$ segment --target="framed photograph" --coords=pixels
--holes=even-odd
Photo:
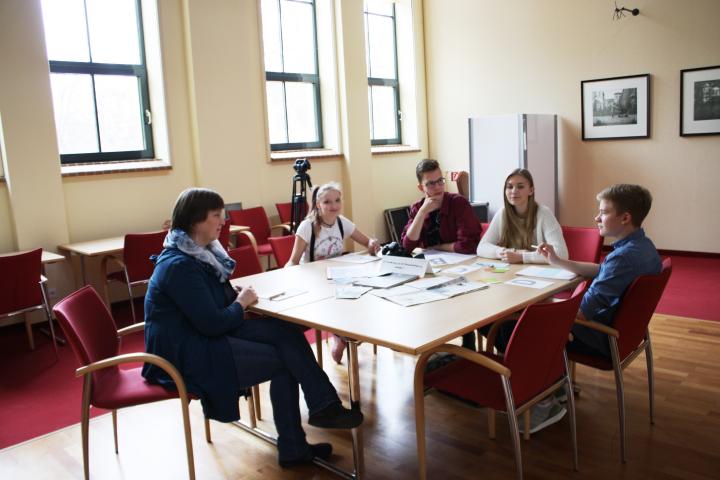
[[[582,140],[620,139],[649,138],[650,132],[650,74],[581,81],[582,136]]]
[[[720,66],[698,68],[681,70],[680,115],[680,136],[713,135],[720,134]]]

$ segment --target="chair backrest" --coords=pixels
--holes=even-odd
[[[227,221],[223,224],[218,240],[225,250],[229,250],[230,238],[230,223],[231,222]]]
[[[236,267],[230,279],[251,275],[264,272],[263,271],[258,255],[254,249],[250,244],[230,250],[227,254],[236,261]]]
[[[632,283],[623,296],[620,306],[615,316],[613,326],[620,334],[618,342],[619,354],[621,360],[637,348],[643,340],[649,323],[666,286],[672,271],[671,258],[667,258],[663,260],[661,273],[654,275],[646,275],[640,276]]]
[[[272,249],[278,267],[284,267],[290,259],[295,241],[295,235],[286,235],[288,236],[270,237],[268,239]]]
[[[489,223],[485,222],[482,222],[481,225],[480,241],[485,234],[487,231],[489,227]]]
[[[563,353],[582,298],[588,286],[588,281],[583,281],[574,291],[571,297],[565,301],[532,304],[525,309],[517,323],[508,344],[503,362],[511,371],[511,383],[516,403],[522,403],[536,395],[559,379],[563,373]]]
[[[262,206],[252,208],[229,212],[231,223],[235,225],[241,225],[248,226],[251,232],[255,238],[258,245],[263,245],[268,243],[268,238],[270,234],[270,225],[265,211]]]
[[[292,218],[292,202],[287,202],[285,203],[277,203],[275,204],[279,217],[281,223],[287,223],[291,222]],[[297,220],[298,222],[303,220],[306,217],[308,210],[307,200],[304,205],[301,204],[300,216]]]
[[[598,228],[562,226],[562,231],[568,250],[570,260],[586,262],[599,263],[603,244],[603,238],[601,237]]]
[[[88,285],[72,293],[60,301],[53,307],[53,311],[77,359],[80,366],[84,365],[117,355],[119,350],[119,343],[116,324],[102,299],[92,287]]]
[[[167,231],[159,231],[157,232],[126,234],[124,240],[123,260],[126,266],[130,281],[133,282],[148,280],[152,274],[154,265],[150,259],[151,255],[157,255],[161,253],[163,249],[163,242],[168,233]]]
[[[403,230],[409,220],[410,207],[408,206],[393,208],[384,210],[386,224],[390,239],[400,244]]]
[[[475,202],[471,204],[473,212],[477,218],[479,222],[488,222],[488,214],[489,202]]]
[[[9,313],[43,304],[42,293],[40,287],[40,283],[42,267],[42,249],[36,249],[31,251],[10,255],[0,256],[0,316]]]
[[[458,172],[455,180],[458,192],[462,196],[469,200],[469,175],[467,171]]]

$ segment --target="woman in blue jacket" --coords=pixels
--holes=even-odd
[[[190,188],[181,193],[174,207],[171,228],[164,242],[164,249],[157,259],[145,299],[145,325],[146,350],[170,361],[181,373],[189,391],[200,397],[206,417],[225,422],[239,419],[238,401],[242,391],[250,386],[271,380],[270,393],[275,424],[278,432],[279,464],[286,467],[312,462],[313,457],[329,458],[333,449],[330,444],[308,445],[301,423],[298,385],[302,386],[309,413],[309,424],[323,428],[354,428],[362,423],[362,413],[345,409],[324,371],[319,367],[299,327],[273,318],[246,318],[243,311],[258,300],[252,286],[235,292],[228,280],[236,265],[217,240],[224,221],[224,202],[220,195],[210,189]],[[142,374],[148,381],[175,389],[172,380],[157,367],[145,363]]]

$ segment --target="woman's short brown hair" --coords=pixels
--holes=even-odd
[[[186,233],[191,234],[193,226],[198,223],[205,221],[210,211],[224,208],[224,200],[218,193],[210,189],[204,188],[188,188],[182,192],[177,199],[173,210],[171,228],[185,231]]]

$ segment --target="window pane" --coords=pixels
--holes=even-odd
[[[135,0],[87,0],[87,8],[90,36],[92,61],[102,63],[141,64],[140,55],[136,6]]]
[[[318,141],[317,123],[315,111],[315,92],[313,84],[300,82],[286,82],[287,113],[288,119],[288,135],[290,143],[303,142],[314,142]]]
[[[282,72],[282,51],[280,25],[279,0],[262,0],[261,6],[262,10],[263,50],[264,48],[265,71]]]
[[[396,78],[395,67],[395,47],[393,21],[392,18],[368,15],[370,62],[369,76],[377,78]]]
[[[142,126],[144,119],[144,113],[141,109],[137,77],[131,76],[107,75],[95,75],[95,81],[98,116],[102,152],[129,151],[143,150],[144,146]]]
[[[58,136],[59,149],[61,154],[88,153],[98,152],[92,84],[91,76],[82,74],[51,74],[51,84],[55,119]]]
[[[313,7],[309,4],[282,0],[282,22],[284,65],[284,71],[294,73],[316,73]]]
[[[87,62],[89,59],[83,0],[42,0],[42,6],[46,47],[49,60],[64,61],[74,61]]]
[[[365,11],[378,14],[392,16],[393,14],[393,4],[392,0],[366,0],[365,5]]]
[[[382,86],[372,86],[372,104],[373,130],[372,139],[393,139],[398,137],[397,132],[395,98],[395,91],[394,87]]]
[[[270,142],[271,144],[284,143],[288,142],[287,138],[285,114],[285,99],[283,82],[273,81],[268,81],[266,85],[268,109],[268,123]]]

